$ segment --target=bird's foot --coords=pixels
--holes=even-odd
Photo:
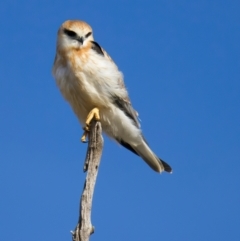
[[[88,128],[89,128],[90,124],[90,122],[91,122],[93,118],[97,121],[100,120],[99,109],[97,108],[93,108],[89,113],[88,115],[85,123]]]
[[[87,141],[88,134],[89,130],[89,127],[88,129],[85,127],[83,128],[84,132],[81,138],[81,142],[86,143]]]
[[[84,143],[88,142],[86,141],[88,134],[90,130],[90,124],[93,119],[97,121],[101,120],[100,119],[99,110],[98,108],[93,108],[89,113],[86,119],[85,125],[84,129],[83,127],[84,132],[81,138],[81,141]]]

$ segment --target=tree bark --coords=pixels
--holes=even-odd
[[[84,172],[88,171],[87,172],[86,179],[84,185],[83,192],[81,197],[80,204],[79,218],[78,223],[74,231],[72,231],[72,241],[87,241],[90,239],[90,235],[94,232],[94,228],[91,222],[91,214],[93,194],[99,167],[102,153],[103,145],[102,130],[100,121],[92,121],[89,134],[89,140],[87,152],[84,167]]]

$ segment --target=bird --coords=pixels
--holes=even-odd
[[[62,95],[71,106],[79,121],[83,127],[84,131],[81,141],[86,142],[88,132],[90,123],[93,119],[101,122],[103,132],[108,136],[130,151],[139,156],[155,171],[159,173],[165,171],[172,174],[172,168],[151,150],[144,137],[140,126],[137,111],[133,108],[123,79],[123,75],[116,64],[104,49],[94,40],[92,27],[87,23],[80,20],[66,20],[60,27],[57,34],[56,54],[52,70],[53,77],[54,77]]]

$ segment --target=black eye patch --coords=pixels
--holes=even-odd
[[[75,32],[70,30],[64,29],[64,31],[63,29],[64,33],[70,37],[76,37],[77,35]]]
[[[90,32],[86,34],[85,37],[87,38],[93,33],[91,32]]]

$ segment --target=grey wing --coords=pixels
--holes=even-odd
[[[123,111],[127,117],[129,117],[133,122],[136,127],[140,128],[140,124],[138,120],[138,115],[136,111],[133,108],[129,100],[125,100],[120,97],[115,95],[116,96],[112,96],[112,98],[113,104]]]
[[[140,124],[138,118],[138,114],[136,110],[134,110],[132,106],[129,98],[128,95],[123,99],[122,97],[115,95],[111,97],[114,104],[124,112],[126,116],[127,116],[132,120],[136,127],[140,128]],[[118,81],[118,87],[125,90],[127,92],[124,82],[122,78],[119,78]],[[102,50],[106,58],[107,57],[110,61],[114,62],[113,61],[106,51],[103,48]]]
[[[116,106],[122,110],[125,114],[127,116],[132,120],[136,127],[140,128],[140,125],[138,119],[138,115],[136,111],[134,110],[132,106],[129,98],[127,95],[126,86],[125,88],[124,82],[122,78],[119,78],[118,81],[118,87],[119,89],[123,89],[126,93],[126,94],[125,98],[115,95],[112,95],[112,101],[114,104]],[[106,58],[113,62],[114,62],[107,52],[96,42],[94,41],[92,41],[92,48],[97,54],[101,55]]]

